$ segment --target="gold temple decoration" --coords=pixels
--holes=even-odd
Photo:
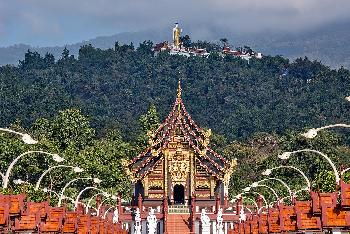
[[[214,196],[215,183],[214,178],[211,177],[210,180],[210,196],[214,197],[212,196]]]
[[[208,131],[203,131],[204,141],[203,139],[203,144],[206,148],[209,144],[210,142],[210,137],[212,133],[211,129],[206,130]]]
[[[222,180],[224,185],[224,188],[225,192],[224,192],[227,196],[228,192],[228,188],[230,183],[231,176],[234,170],[234,169],[237,165],[237,159],[232,159],[230,163],[230,165],[226,170],[224,176]]]
[[[189,170],[189,160],[188,155],[183,154],[183,151],[178,149],[174,155],[170,158],[169,165],[169,171],[173,182],[182,182],[187,180],[187,178]]]
[[[210,184],[208,180],[200,180],[196,182],[196,189],[208,189],[210,188]]]
[[[149,194],[149,196],[147,197],[151,198],[155,199],[153,198],[158,199],[162,199],[163,198],[163,194]]]
[[[149,190],[162,190],[163,188],[163,181],[161,180],[152,180],[148,181],[148,186]]]
[[[180,99],[182,94],[181,82],[179,79],[178,83],[177,96],[178,99]]]
[[[133,183],[137,181],[137,177],[136,179],[135,176],[127,166],[129,162],[125,159],[121,159],[121,163],[127,176],[129,177],[131,182]]]
[[[148,180],[148,176],[146,176],[143,181],[144,185],[144,190],[145,196],[148,196],[148,187],[149,189]]]

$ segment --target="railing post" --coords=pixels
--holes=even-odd
[[[260,209],[263,205],[263,201],[261,196],[259,195],[258,194],[256,201],[257,201],[258,209],[259,211]]]
[[[120,194],[119,193],[117,201],[118,203],[118,212],[120,216],[123,212],[122,207],[122,199]]]
[[[224,196],[224,206],[227,207],[228,205],[228,197],[226,193]]]
[[[99,208],[102,201],[101,196],[97,195],[99,196],[96,196],[96,208],[98,209]]]
[[[242,207],[242,197],[240,197],[237,199],[236,208],[237,213],[235,213],[239,215],[241,211]]]

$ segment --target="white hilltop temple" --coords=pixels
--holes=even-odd
[[[205,48],[189,47],[184,46],[183,42],[181,40],[181,36],[182,30],[177,22],[172,29],[172,42],[170,45],[168,41],[161,42],[163,43],[158,43],[153,47],[153,51],[157,54],[162,51],[168,51],[172,55],[182,55],[187,57],[194,56],[207,57],[210,55]],[[225,45],[220,53],[222,57],[226,56],[230,56],[239,57],[243,59],[248,60],[254,57],[259,59],[262,58],[262,54],[254,51],[250,49],[242,48],[238,50],[232,50],[227,46]]]
[[[172,30],[172,43],[170,44],[166,41],[156,44],[153,49],[156,53],[158,53],[162,51],[168,51],[172,55],[182,55],[188,57],[192,56],[191,55],[195,56],[208,57],[210,53],[207,52],[205,48],[187,47],[184,46],[182,40],[181,42],[181,37],[182,29],[180,28],[178,23],[175,23],[175,24]]]

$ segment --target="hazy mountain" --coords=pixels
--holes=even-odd
[[[208,26],[206,30],[194,28],[196,27],[184,26],[184,34],[189,34],[193,40],[207,40],[219,43],[219,39],[224,37],[228,38],[232,47],[247,45],[264,54],[281,55],[292,59],[306,56],[312,59],[320,60],[325,64],[336,68],[342,66],[350,68],[350,62],[349,58],[350,50],[350,30],[349,32],[350,21],[345,22],[339,22],[322,26],[312,30],[294,33],[289,33],[269,31],[263,31],[259,33],[250,33],[240,34],[236,32],[230,32],[230,29],[226,29]],[[131,41],[136,45],[145,40],[150,40],[156,42],[170,40],[171,34],[171,28],[147,30],[136,32],[129,32],[121,33],[110,36],[104,36],[74,44],[68,45],[67,46],[71,53],[76,55],[81,45],[89,43],[98,48],[112,48],[116,41],[129,44]],[[42,54],[47,52],[51,53],[57,58],[61,56],[63,46],[49,47],[32,47],[28,45],[21,44],[12,46],[0,48],[0,65],[9,64],[16,64],[24,58],[24,54],[28,49],[35,50]]]

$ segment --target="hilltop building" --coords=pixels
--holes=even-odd
[[[188,47],[184,46],[184,44],[181,40],[182,29],[180,28],[178,23],[174,23],[176,24],[172,30],[172,42],[170,45],[168,41],[161,42],[163,43],[158,43],[153,47],[153,51],[157,54],[162,51],[168,51],[172,55],[182,55],[187,57],[194,56],[207,57],[210,55],[205,48]],[[232,56],[241,58],[249,61],[252,57],[260,59],[262,58],[262,54],[254,51],[249,48],[248,50],[244,49],[244,48],[233,50],[225,44],[221,52],[220,51],[221,56]]]
[[[173,29],[172,30],[172,44],[169,44],[167,40],[161,43],[156,44],[153,49],[153,50],[156,54],[162,51],[168,51],[172,55],[182,55],[188,57],[193,56],[208,57],[209,55],[205,48],[201,48],[185,47],[181,41],[181,36],[182,30],[179,26],[177,22],[175,25]]]

